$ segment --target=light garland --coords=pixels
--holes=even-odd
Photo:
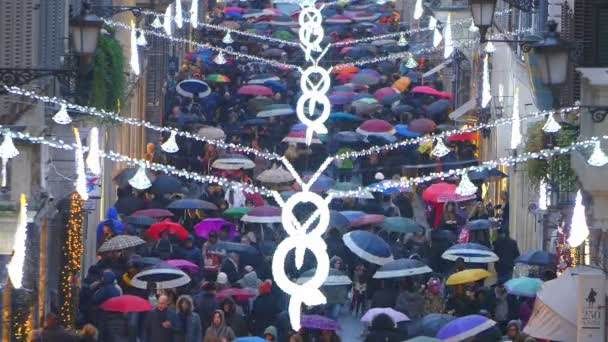
[[[539,186],[539,190],[538,209],[541,210],[547,210],[547,185],[545,180],[541,178]]]
[[[547,133],[554,133],[558,132],[561,128],[561,125],[557,122],[553,116],[554,115],[549,115],[547,119],[547,120],[543,126],[542,130]]]
[[[484,49],[485,52],[490,54],[495,52],[496,50],[496,48],[494,44],[490,41],[491,42],[487,42]]]
[[[445,145],[442,138],[438,138],[436,144],[431,153],[431,155],[432,155],[439,158],[446,156],[450,151]]]
[[[409,44],[405,36],[405,34],[401,34],[397,43],[398,46],[407,46]]]
[[[228,31],[223,38],[222,41],[224,44],[228,44],[228,45],[233,43],[234,41],[230,33],[230,31]]]
[[[470,31],[468,32],[474,33],[479,31],[479,29],[475,24],[473,19],[471,19],[471,23],[468,29]]]
[[[88,147],[88,154],[86,160],[86,164],[90,172],[95,175],[101,175],[101,168],[99,150],[99,131],[97,127],[92,127],[89,132]]]
[[[444,58],[447,59],[451,56],[454,51],[454,47],[452,39],[451,23],[451,13],[448,13],[447,20],[447,22],[444,28]]]
[[[147,176],[145,167],[140,166],[136,172],[133,177],[128,180],[129,185],[130,185],[135,189],[140,190],[144,190],[149,188],[153,185],[152,184],[150,180]]]
[[[175,20],[177,27],[181,29],[183,26],[183,21],[184,23],[183,17],[183,13],[181,0],[174,0],[176,1],[175,4],[176,9]]]
[[[585,211],[585,207],[582,203],[582,195],[580,189],[576,196],[575,205],[572,216],[572,220],[569,237],[568,238],[568,244],[572,247],[577,247],[581,245],[586,239],[589,235],[589,228],[587,224]]]
[[[520,124],[519,105],[519,88],[515,89],[514,97],[512,113],[512,117],[513,121],[512,120],[511,137],[511,149],[516,150],[521,143],[522,139]]]
[[[131,38],[130,45],[130,63],[131,69],[136,76],[139,76],[140,72],[139,56],[138,49],[135,25],[133,21],[131,21],[131,25],[130,38]],[[144,36],[144,33],[140,31],[140,35]]]
[[[170,137],[161,145],[161,149],[166,152],[169,153],[175,153],[179,151],[179,146],[177,145],[176,138],[176,132],[172,130]]]
[[[199,7],[198,0],[191,0],[190,14],[190,18],[189,21],[192,28],[198,28],[198,17]]]
[[[61,105],[59,111],[52,117],[53,121],[57,123],[58,124],[65,125],[69,124],[73,121],[72,120],[67,111],[67,107],[65,105]]]
[[[156,14],[155,18],[151,24],[152,27],[156,29],[164,28],[163,27],[163,23],[161,21],[159,16],[157,15]]]
[[[416,0],[414,8],[413,18],[417,20],[419,20],[421,17],[424,11],[422,4],[422,0]]]
[[[13,244],[13,254],[9,263],[6,267],[12,284],[16,289],[22,288],[23,270],[26,251],[27,231],[27,208],[26,195],[21,193],[20,198],[20,205],[18,221]]]
[[[469,196],[473,195],[477,192],[478,188],[478,187],[473,184],[469,178],[468,173],[467,174],[466,172],[462,174],[460,183],[459,184],[455,191],[456,194],[463,196]]]
[[[6,134],[2,143],[0,146],[0,158],[2,163],[1,176],[1,183],[2,187],[7,187],[7,165],[9,160],[19,155],[19,151],[16,148],[13,142],[11,134]]]
[[[77,128],[73,128],[75,140],[76,148],[74,149],[75,155],[75,166],[77,177],[75,184],[75,188],[77,192],[84,201],[88,200],[88,196],[86,176],[85,168],[84,153],[84,149],[82,145],[79,132]]]
[[[414,55],[410,53],[405,65],[406,65],[407,68],[412,69],[417,67],[419,65],[413,56]]]
[[[482,93],[481,104],[482,108],[486,108],[490,101],[492,97],[491,91],[490,89],[489,68],[489,64],[488,60],[489,56],[487,54],[484,58],[483,64],[482,85]]]
[[[269,160],[278,160],[282,157],[276,153],[260,152],[253,148],[226,142],[219,140],[211,139],[204,137],[185,131],[176,130],[170,127],[157,126],[147,121],[121,116],[120,114],[68,102],[62,99],[40,95],[26,89],[15,87],[2,86],[9,93],[34,99],[45,103],[49,103],[59,105],[64,105],[68,108],[84,114],[92,115],[97,117],[114,120],[124,124],[144,127],[160,133],[170,133],[175,131],[176,135],[217,146],[223,149],[230,149],[253,155],[262,158]],[[0,145],[0,159],[2,156],[2,148]]]
[[[595,142],[593,151],[591,155],[587,161],[590,165],[600,167],[606,165],[608,162],[608,156],[602,151],[600,142],[599,140]]]
[[[172,33],[172,20],[171,22],[172,14],[172,8],[169,4],[166,9],[164,16],[163,27],[165,32],[168,37],[171,37]]]
[[[222,51],[220,51],[217,56],[213,60],[216,64],[221,65],[225,64],[227,62],[224,56]]]
[[[147,46],[148,43],[144,33],[140,33],[138,37],[137,38],[136,42],[138,46]]]

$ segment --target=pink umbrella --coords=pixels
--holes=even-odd
[[[341,96],[352,98],[353,97],[357,94],[356,93],[352,91],[334,91],[330,93],[330,95]]]
[[[261,96],[273,96],[273,92],[271,88],[265,86],[259,85],[246,85],[238,89],[238,94],[246,95]]]
[[[384,120],[378,119],[371,119],[364,122],[356,129],[357,133],[365,135],[376,134],[394,134],[395,130],[393,126],[388,122]]]
[[[457,185],[443,182],[433,184],[423,191],[422,197],[424,201],[435,203],[444,203],[449,201],[453,201],[457,202],[469,200],[474,199],[477,195],[464,196],[456,194]]]
[[[336,80],[342,83],[346,83],[350,81],[355,75],[356,74],[348,73],[344,73],[336,76]]]
[[[440,91],[437,90],[428,86],[417,86],[412,89],[411,93],[417,93],[431,95],[439,97],[439,98],[452,99],[452,94],[448,92]]]
[[[434,121],[424,118],[418,118],[420,119],[415,119],[411,121],[408,125],[408,130],[421,134],[426,134],[432,132],[436,129],[437,126]]]
[[[229,237],[233,238],[238,235],[238,233],[234,224],[221,218],[209,218],[200,222],[194,226],[194,228],[196,235],[205,239],[208,239],[210,231],[220,231],[222,227],[229,227]]]
[[[439,91],[437,96],[441,98],[448,99],[448,100],[452,100],[452,94],[449,92],[443,91]]]
[[[251,210],[245,215],[240,220],[244,222],[257,223],[281,223],[281,208],[273,206],[265,205],[264,206],[256,207]]]
[[[381,100],[386,96],[392,94],[398,94],[399,92],[393,88],[391,87],[386,87],[378,89],[375,93],[374,91],[374,96],[377,100]]]
[[[369,89],[369,86],[362,84],[346,83],[345,86],[348,86],[353,88],[353,90],[358,91],[365,91]]]
[[[229,288],[224,290],[223,290],[216,293],[216,300],[220,300],[227,297],[232,297],[235,301],[240,302],[245,301],[256,296],[257,296],[257,292],[251,289],[245,288]]]
[[[173,259],[169,260],[166,260],[161,262],[162,264],[166,264],[171,266],[176,267],[185,271],[193,273],[197,273],[199,270],[199,266],[187,260],[181,259]]]
[[[382,223],[384,221],[385,217],[384,215],[368,214],[365,215],[352,221],[350,224],[351,227],[359,227],[369,225],[374,225]]]

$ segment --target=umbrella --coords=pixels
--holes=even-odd
[[[258,112],[256,116],[259,118],[273,117],[276,116],[290,115],[295,114],[295,109],[291,105],[287,104],[273,104],[265,107],[262,111]]]
[[[323,192],[327,191],[333,187],[336,183],[334,179],[330,177],[323,174],[320,175],[316,180],[310,187],[310,191],[317,192]],[[307,174],[302,177],[303,182],[309,182],[312,176],[311,174]],[[301,189],[300,184],[295,183],[293,187],[294,189],[299,190]]]
[[[219,128],[215,127],[208,126],[206,127],[201,127],[197,133],[198,136],[212,140],[221,140],[225,139],[226,136],[223,130]]]
[[[385,217],[384,215],[371,214],[367,214],[354,220],[350,222],[350,226],[354,228],[355,227],[359,227],[369,225],[376,225],[380,224],[384,221]]]
[[[433,132],[436,128],[437,126],[434,121],[424,118],[418,118],[420,119],[415,119],[410,122],[408,126],[408,129],[413,132],[421,134],[427,134]]]
[[[285,92],[288,90],[286,84],[283,83],[279,81],[271,80],[267,80],[269,81],[264,82],[264,86],[270,87],[273,91],[278,92],[280,93]]]
[[[251,77],[249,81],[246,83],[251,84],[259,84],[263,85],[265,82],[272,81],[280,81],[280,77],[270,74],[259,74]]]
[[[225,220],[221,218],[207,218],[198,223],[194,226],[194,230],[197,236],[208,239],[210,232],[214,231],[218,232],[224,227],[228,227],[229,229],[228,235],[231,239],[238,235],[237,229],[233,223]]]
[[[332,140],[336,142],[336,143],[351,144],[355,144],[364,142],[365,136],[358,133],[350,131],[343,131],[337,133],[333,135]]]
[[[124,235],[117,235],[103,243],[98,250],[98,252],[119,251],[128,248],[135,247],[140,245],[145,244],[145,241],[140,238],[136,236]]]
[[[352,22],[352,19],[347,16],[338,14],[331,16],[325,20],[326,23],[331,24],[347,24]]]
[[[230,170],[251,169],[255,168],[255,163],[251,160],[243,155],[235,154],[225,154],[219,156],[219,158],[214,161],[212,165],[213,168],[224,170]]]
[[[217,83],[227,83],[231,82],[230,78],[227,76],[220,74],[209,74],[211,75],[206,75],[205,78],[207,81]]]
[[[537,278],[523,277],[515,278],[508,280],[504,285],[508,293],[516,296],[531,297],[536,297],[536,294],[543,284],[542,280]]]
[[[500,171],[496,169],[482,169],[484,170],[476,171],[469,171],[468,175],[470,180],[473,181],[488,181],[507,177],[507,175]]]
[[[391,308],[387,307],[383,308],[377,307],[379,308],[374,308],[370,309],[365,313],[361,319],[361,322],[367,323],[371,323],[376,316],[380,314],[386,314],[392,319],[395,324],[406,321],[410,321],[410,319],[404,314]]]
[[[441,342],[441,340],[432,337],[424,336],[418,336],[411,339],[409,339],[403,342]]]
[[[355,121],[361,121],[361,118],[353,114],[345,112],[332,112],[329,117],[328,120],[336,120]]]
[[[124,221],[125,223],[137,226],[144,226],[146,227],[151,225],[157,222],[157,220],[153,218],[146,216],[127,216]]]
[[[197,273],[199,270],[199,266],[187,260],[181,259],[172,259],[170,260],[166,260],[161,262],[161,264],[166,264],[183,270],[189,272],[193,273]]]
[[[196,96],[196,97],[203,98],[211,94],[211,90],[208,84],[200,80],[196,79],[187,79],[177,84],[176,89],[177,93],[183,96],[192,98]]]
[[[478,137],[478,133],[477,131],[475,132],[466,132],[455,134],[450,135],[447,140],[450,142],[463,141],[473,141],[477,139]]]
[[[162,260],[160,258],[152,257],[142,257],[138,255],[134,255],[130,258],[129,263],[136,266],[140,268],[144,268],[152,266],[159,264]]]
[[[306,131],[290,131],[286,137],[282,139],[282,142],[293,143],[298,143],[305,144],[306,142]],[[316,134],[313,134],[313,136],[311,142],[313,144],[319,144],[323,143],[321,141]]]
[[[228,288],[217,292],[215,296],[217,301],[227,297],[232,297],[235,301],[239,302],[246,301],[253,297],[257,296],[257,292],[251,289],[247,288]]]
[[[408,125],[398,124],[396,125],[395,126],[396,134],[406,138],[415,138],[420,136],[420,134],[415,132],[410,131]]]
[[[226,27],[224,28],[235,29],[233,30],[239,29],[241,25],[236,21],[232,20],[227,20],[222,22],[221,22],[219,26]]]
[[[480,219],[478,220],[467,221],[466,226],[469,230],[475,231],[473,230],[487,230],[491,228],[492,226],[496,224],[495,222],[485,219]]]
[[[273,32],[272,36],[275,38],[284,40],[291,41],[296,39],[293,34],[285,30],[281,30]]]
[[[119,188],[123,188],[129,186],[130,186],[129,181],[137,172],[140,168],[125,168],[120,170],[117,175],[113,178],[114,182],[118,185]],[[155,179],[155,175],[146,169],[145,171],[146,175],[152,183]]]
[[[340,326],[338,322],[329,318],[323,316],[317,315],[303,315],[301,318],[301,325],[303,328],[324,330],[325,331],[335,331],[340,330]]]
[[[353,65],[344,64],[340,64],[335,66],[331,71],[335,74],[347,74],[356,73],[359,69],[359,68]]]
[[[517,258],[515,260],[516,263],[521,263],[530,265],[543,266],[556,263],[556,256],[555,254],[540,250],[533,250],[535,251],[530,251],[521,255]]]
[[[422,228],[417,222],[412,219],[403,217],[388,217],[378,226],[382,229],[390,232],[403,233],[412,233],[421,232]]]
[[[179,269],[166,265],[157,265],[136,274],[131,280],[131,286],[145,290],[149,289],[149,284],[155,284],[155,289],[170,289],[189,284],[191,280],[189,276]]]
[[[262,111],[265,107],[273,104],[273,100],[267,97],[261,96],[257,96],[247,101],[247,109],[252,112],[257,112],[255,113]]]
[[[456,317],[446,314],[432,313],[423,317],[414,323],[412,328],[413,334],[417,335],[432,336],[436,336],[440,329],[448,323],[455,319]]]
[[[282,167],[275,167],[264,171],[259,174],[255,179],[263,183],[274,184],[286,183],[294,181],[293,175]]]
[[[352,280],[343,272],[334,268],[330,268],[329,274],[328,276],[322,285],[325,286],[341,286],[352,285]],[[314,268],[302,273],[296,282],[299,284],[303,284],[307,282],[312,279],[312,278],[316,272],[316,268]]]
[[[457,285],[469,283],[484,279],[492,275],[491,273],[484,269],[478,269],[468,269],[454,273],[447,278],[446,285]]]
[[[173,213],[168,210],[164,209],[142,209],[144,210],[139,210],[130,215],[133,216],[137,217],[141,216],[145,216],[157,219],[162,219],[173,216]]]
[[[373,278],[376,279],[380,279],[397,278],[410,276],[422,274],[431,273],[433,270],[428,266],[421,261],[413,259],[398,259],[383,265],[374,275]]]
[[[226,209],[222,214],[227,217],[234,218],[239,218],[248,213],[251,209],[252,208],[244,207],[233,207]]]
[[[446,260],[454,261],[460,258],[464,259],[464,262],[473,263],[487,263],[494,262],[499,260],[498,256],[491,250],[486,246],[475,243],[462,243],[454,245],[449,248],[443,253],[441,257]]]
[[[244,121],[243,125],[246,126],[264,126],[268,124],[268,122],[266,119],[262,118],[253,118],[255,119],[251,119]]]
[[[393,83],[392,87],[400,91],[400,92],[404,92],[408,88],[411,83],[411,81],[408,77],[404,76],[400,78]]]
[[[398,92],[398,91],[391,87],[385,87],[379,89],[374,92],[374,98],[375,98],[379,101],[381,100],[385,97],[392,94],[395,94],[399,95]]]
[[[218,243],[211,245],[209,248],[210,251],[217,251],[223,254],[234,252],[234,253],[251,255],[255,255],[259,254],[257,250],[253,246],[239,243],[229,242],[218,242]]]
[[[381,104],[388,106],[393,104],[396,103],[401,100],[401,94],[397,93],[391,93],[393,94],[388,94],[381,98],[380,101]]]
[[[356,219],[365,216],[363,215],[367,215],[364,212],[360,211],[341,211],[340,214],[341,214],[350,222],[351,222]]]
[[[352,101],[352,97],[347,96],[338,94],[337,93],[333,93],[328,96],[329,99],[331,104],[335,106],[339,106],[351,103]]]
[[[496,323],[496,322],[484,316],[478,315],[469,315],[457,318],[448,323],[440,329],[436,336],[444,342],[459,342],[465,340],[493,327]]]
[[[166,231],[172,234],[177,236],[180,240],[184,240],[188,237],[189,233],[183,226],[178,223],[172,222],[168,220],[158,222],[150,226],[146,231],[146,235],[156,240],[160,239],[160,234]]]
[[[393,126],[388,122],[384,120],[378,119],[365,120],[357,129],[356,132],[366,136],[372,134],[394,134],[395,130]]]
[[[124,313],[135,312],[143,312],[153,310],[154,308],[149,301],[138,296],[130,295],[120,295],[122,296],[113,297],[108,299],[102,303],[99,307],[102,310],[107,311]]]
[[[281,215],[281,208],[275,206],[265,205],[251,209],[246,215],[242,216],[241,221],[245,222],[254,223],[278,223],[282,222]]]
[[[271,49],[267,49],[261,52],[261,55],[265,57],[280,57],[284,54],[286,54],[286,53],[283,49],[277,48],[269,48]]]
[[[273,96],[273,92],[271,88],[265,86],[259,85],[251,84],[249,85],[245,85],[238,89],[237,93],[242,95],[263,96]]]
[[[152,184],[150,190],[154,193],[159,195],[175,193],[181,193],[184,191],[184,187],[181,183],[176,177],[168,175],[159,175],[156,179]]]
[[[267,340],[257,336],[250,336],[246,337],[239,337],[232,341],[235,342],[266,342]]]
[[[449,101],[444,99],[443,99],[436,101],[427,106],[426,110],[429,115],[433,117],[434,117],[443,113],[446,112],[449,106]]]
[[[218,210],[218,207],[214,204],[210,202],[198,199],[180,199],[172,202],[168,205],[168,209],[176,209],[181,210],[190,209],[213,210]]]
[[[357,73],[350,81],[353,83],[358,84],[371,85],[375,85],[379,83],[380,79],[381,78],[374,75],[363,73]]]
[[[464,201],[474,199],[477,195],[463,196],[456,194],[457,186],[453,184],[442,182],[433,184],[423,191],[423,200],[434,203],[442,203],[450,201]]]
[[[330,210],[330,221],[329,226],[336,229],[343,230],[347,229],[350,225],[350,224],[347,218],[339,212],[335,210]]]
[[[393,258],[390,247],[385,241],[376,235],[367,231],[363,231],[354,231],[344,234],[342,238],[347,248],[356,255],[365,260],[374,264],[383,265],[393,260]]]
[[[413,93],[423,94],[428,95],[438,96],[442,93],[441,92],[431,87],[427,86],[416,86],[410,91]]]
[[[355,74],[347,73],[343,73],[336,76],[336,80],[342,83],[347,83],[351,81],[355,76]]]

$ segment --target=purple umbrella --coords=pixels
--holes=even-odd
[[[303,328],[316,329],[330,331],[335,331],[341,329],[339,323],[329,318],[318,315],[303,315],[301,319],[301,325]]]
[[[348,104],[352,102],[352,98],[350,97],[345,96],[336,94],[333,94],[328,96],[332,105],[343,105]]]
[[[209,218],[200,222],[194,226],[194,228],[196,235],[205,239],[208,239],[210,231],[219,231],[221,228],[226,226],[229,227],[229,237],[233,238],[238,235],[236,228],[234,224],[221,218]]]
[[[468,315],[456,319],[450,322],[441,328],[437,334],[436,337],[445,342],[455,342],[462,341],[470,337],[472,337],[494,326],[496,322],[486,317],[479,315]]]
[[[199,266],[187,260],[181,259],[173,259],[169,260],[163,261],[160,263],[165,264],[193,273],[197,273],[199,270]]]

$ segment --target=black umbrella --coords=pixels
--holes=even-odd
[[[373,278],[376,279],[384,279],[405,277],[410,276],[428,273],[432,273],[432,269],[421,261],[413,259],[398,259],[383,265],[374,275]]]
[[[157,222],[158,221],[150,217],[144,216],[129,216],[124,219],[125,223],[137,226],[142,226],[146,227],[151,225]]]
[[[457,318],[451,315],[443,314],[433,313],[425,316],[419,320],[413,323],[412,330],[412,336],[436,336],[440,329],[448,323]]]
[[[226,242],[219,242],[210,246],[208,250],[224,253],[228,253],[232,252],[237,253],[243,255],[243,254],[248,255],[257,255],[259,254],[258,250],[250,245],[240,243]]]
[[[172,202],[169,204],[168,209],[177,209],[181,210],[188,209],[214,210],[218,210],[218,207],[214,204],[210,202],[202,200],[196,199],[181,199]]]
[[[136,267],[143,268],[156,265],[160,263],[161,259],[160,258],[152,257],[141,257],[137,255],[133,255],[129,261],[129,263],[135,265]]]
[[[431,232],[431,240],[445,240],[449,242],[453,242],[457,240],[457,236],[452,232],[448,230],[442,229],[433,229]]]
[[[160,175],[152,184],[150,190],[156,194],[160,195],[174,193],[183,193],[185,189],[181,182],[177,178],[173,176],[165,175]]]
[[[507,177],[507,175],[500,171],[496,169],[483,169],[485,170],[477,171],[470,171],[468,174],[470,180],[473,181],[480,181],[497,179]]]
[[[515,259],[515,263],[521,263],[530,265],[543,266],[556,263],[556,256],[555,254],[540,250],[535,250],[526,253],[522,255]]]

